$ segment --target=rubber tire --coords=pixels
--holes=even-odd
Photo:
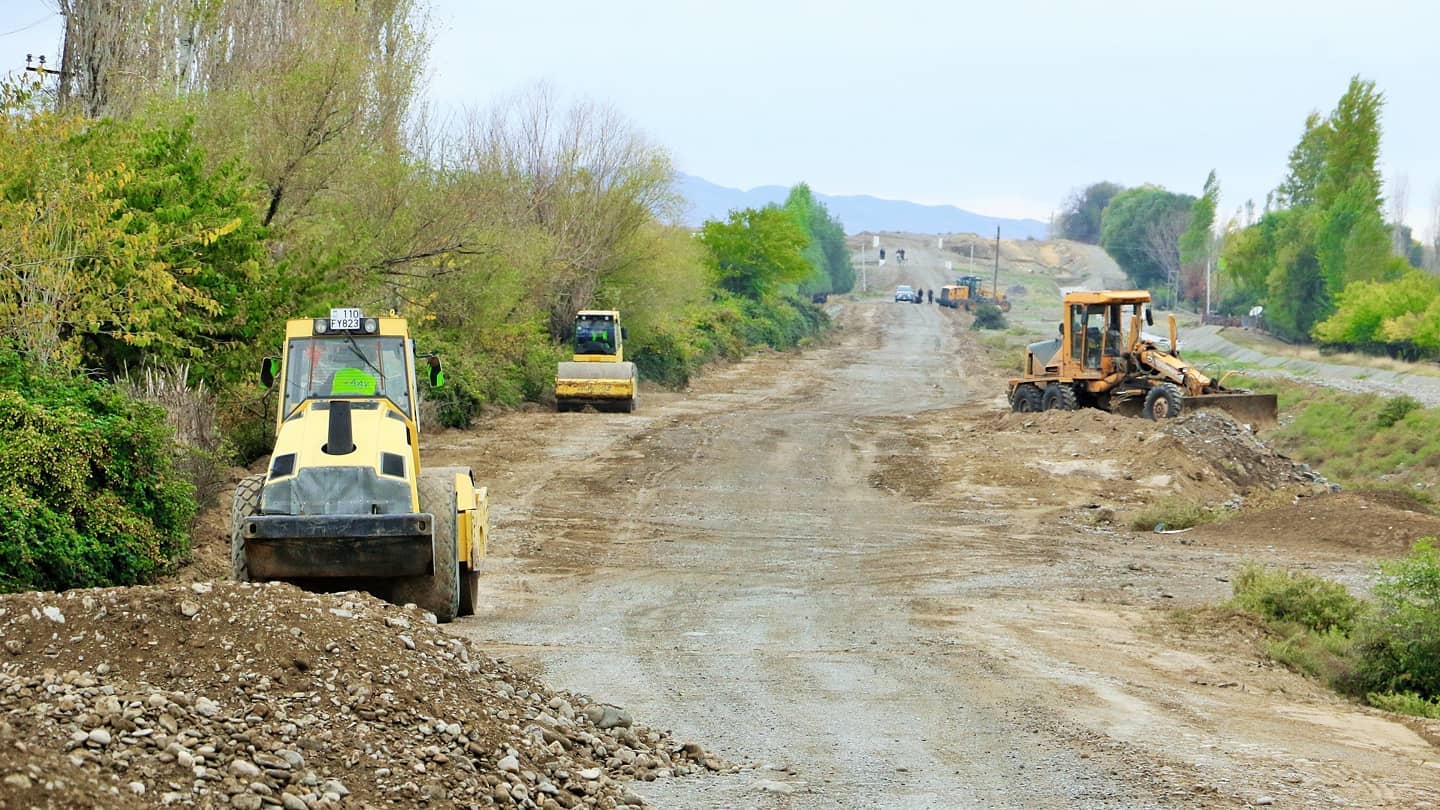
[[[1181,415],[1183,404],[1183,392],[1179,387],[1171,383],[1162,383],[1152,388],[1147,394],[1142,412],[1145,418],[1153,420],[1175,418]],[[1157,416],[1157,404],[1160,410]]]
[[[261,473],[248,475],[241,479],[236,486],[232,502],[231,545],[232,580],[238,582],[250,582],[244,548],[244,539],[241,533],[241,525],[243,520],[259,511],[263,487],[266,475]]]
[[[457,616],[470,616],[474,615],[479,596],[479,586],[480,576],[478,572],[469,569],[468,565],[462,565],[460,575],[459,603]]]
[[[457,496],[452,474],[427,475],[422,474],[417,483],[421,511],[434,515],[434,575],[423,575],[397,579],[392,587],[389,601],[399,604],[410,602],[434,614],[440,623],[449,623],[459,614],[461,594],[461,576],[458,549],[456,510]]]
[[[1011,403],[1012,411],[1019,413],[1030,413],[1042,410],[1043,394],[1039,388],[1032,384],[1027,383],[1017,386]]]
[[[1073,411],[1078,409],[1078,402],[1075,390],[1071,386],[1055,382],[1047,385],[1042,397],[1041,406],[1044,411],[1057,410]]]

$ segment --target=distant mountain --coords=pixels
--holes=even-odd
[[[816,192],[815,196],[826,205],[831,214],[843,222],[847,233],[870,231],[903,231],[917,233],[963,233],[992,234],[997,224],[1006,239],[1047,238],[1047,224],[1037,220],[989,217],[949,205],[924,205],[903,201],[882,199],[866,195],[831,196]],[[731,210],[783,203],[789,189],[781,186],[763,186],[748,190],[722,187],[701,178],[681,173],[676,187],[689,203],[681,220],[687,225],[698,226],[708,219],[725,217]]]

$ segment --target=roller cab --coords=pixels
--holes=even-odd
[[[404,318],[366,316],[357,309],[335,309],[329,317],[288,321],[282,356],[264,360],[262,382],[278,387],[275,445],[267,472],[243,481],[235,496],[231,562],[236,580],[287,580],[321,589],[362,587],[384,598],[418,603],[445,621],[473,609],[477,567],[485,548],[486,494],[468,468],[421,469],[416,373],[421,360],[435,386],[444,382],[438,358],[418,358]]]
[[[616,310],[582,310],[577,314],[574,327],[574,353],[572,361],[558,363],[555,393],[557,411],[578,410],[588,405],[600,410],[634,411],[638,403],[638,374],[634,364],[624,360],[625,329]]]

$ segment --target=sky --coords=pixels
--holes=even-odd
[[[1376,81],[1385,96],[1381,175],[1408,178],[1409,224],[1428,236],[1440,187],[1440,51],[1432,41],[1440,25],[1440,4],[1424,0],[1211,0],[1201,3],[1160,0],[1008,0],[983,4],[951,0],[890,0],[886,3],[806,0],[481,2],[477,0],[433,0],[429,103],[443,116],[481,109],[543,81],[563,97],[609,103],[673,156],[677,169],[729,187],[803,182],[826,194],[860,194],[961,207],[992,216],[1048,218],[1070,191],[1101,179],[1132,185],[1150,182],[1195,195],[1213,168],[1223,189],[1219,214],[1226,218],[1249,198],[1258,205],[1283,176],[1287,156],[1311,111],[1329,112],[1354,74]],[[51,0],[0,0],[0,58],[20,65],[26,52],[58,52],[60,21]]]

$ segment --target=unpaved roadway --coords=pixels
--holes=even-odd
[[[1263,658],[1257,629],[1235,616],[1200,609],[1228,596],[1228,576],[1243,557],[1295,564],[1362,584],[1370,561],[1396,548],[1353,548],[1328,519],[1297,538],[1220,531],[1195,540],[1130,531],[1084,517],[1176,491],[1227,492],[1212,472],[1187,462],[1147,469],[1152,425],[1094,414],[1045,414],[1023,422],[1005,413],[999,378],[960,314],[934,307],[871,301],[844,305],[829,343],[797,354],[763,356],[705,376],[687,394],[649,394],[637,415],[517,413],[493,419],[477,430],[429,437],[429,464],[470,464],[491,488],[493,536],[481,614],[450,626],[489,653],[534,669],[556,687],[586,691],[749,767],[738,774],[640,783],[635,790],[662,808],[1232,807],[1273,801],[1276,806],[1422,806],[1440,800],[1437,752],[1416,727],[1347,703]],[[1425,528],[1424,517],[1376,506],[1381,522]]]

